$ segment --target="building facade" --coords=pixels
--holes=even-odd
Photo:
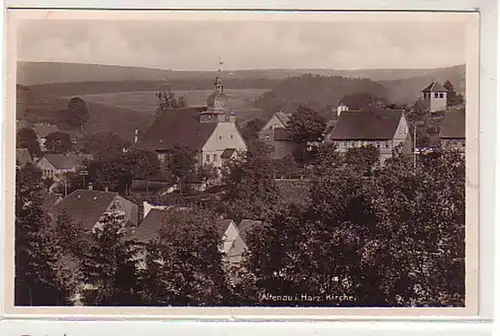
[[[421,98],[426,108],[431,112],[442,111],[447,108],[447,91],[439,82],[433,81],[421,91]]]
[[[222,80],[219,72],[214,82],[214,91],[207,99],[207,106],[169,109],[160,113],[149,129],[133,143],[132,148],[154,150],[165,168],[170,159],[172,148],[177,145],[189,149],[193,154],[196,160],[196,167],[200,168],[206,165],[211,165],[217,168],[221,168],[228,153],[233,157],[247,150],[247,146],[235,122],[235,116],[230,107],[229,98],[225,95]]]
[[[448,110],[444,118],[443,122],[443,126],[440,133],[440,138],[442,147],[446,148],[450,148],[457,149],[465,153],[466,147],[466,122],[465,109],[463,108],[459,110]]]
[[[378,149],[380,154],[380,163],[383,164],[387,159],[392,157],[396,148],[406,152],[411,152],[411,140],[409,134],[409,130],[404,111],[399,109],[386,109],[378,111],[344,111],[339,114],[335,126],[325,135],[325,142],[334,146],[340,152],[345,152],[351,148],[359,148],[368,146],[372,146]]]

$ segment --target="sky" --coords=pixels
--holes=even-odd
[[[460,22],[331,22],[265,21],[261,22],[243,21],[157,21],[49,20],[28,20],[19,25],[17,37],[17,58],[23,61],[59,61],[66,62],[121,65],[178,70],[214,70],[218,65],[219,58],[224,62],[223,69],[322,68],[334,69],[405,68],[418,69],[444,67],[465,63],[465,24]]]

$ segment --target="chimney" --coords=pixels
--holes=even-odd
[[[138,139],[139,131],[136,127],[134,135],[134,143],[137,143]]]
[[[92,183],[88,183],[88,190],[91,191],[93,190],[93,186]]]

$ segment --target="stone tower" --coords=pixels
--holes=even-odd
[[[427,109],[428,109],[432,112],[438,111],[445,110],[447,106],[447,90],[440,84],[436,81],[433,81],[427,86],[422,90],[422,95],[421,97]]]

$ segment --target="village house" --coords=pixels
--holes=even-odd
[[[56,125],[48,123],[42,122],[41,122],[34,124],[33,129],[36,135],[42,151],[47,151],[46,137],[50,134],[58,131],[58,127]]]
[[[68,154],[45,154],[36,164],[42,172],[42,178],[52,178],[56,182],[64,181],[67,174],[76,172],[80,165],[78,157],[74,155]]]
[[[444,117],[443,124],[440,134],[441,145],[445,148],[457,148],[464,152],[465,152],[466,143],[465,134],[466,124],[465,109],[461,109],[457,110],[448,110]]]
[[[254,227],[262,223],[262,221],[242,220],[238,226],[232,219],[219,219],[214,223],[221,240],[220,251],[223,255],[223,260],[232,264],[236,264],[240,262],[243,254],[247,247],[245,240],[249,231]],[[160,237],[161,228],[168,224],[169,219],[167,210],[173,208],[173,206],[157,206],[149,204],[145,201],[144,208],[144,218],[137,227],[132,230],[126,239],[130,241],[134,241],[139,245],[143,245],[151,242]],[[145,267],[144,260],[146,255],[144,249],[135,255],[140,267]],[[189,208],[185,207],[180,208],[176,207],[178,209],[189,211]]]
[[[441,84],[436,81],[432,81],[429,85],[424,88],[421,93],[421,97],[422,101],[427,109],[431,112],[442,111],[446,109],[447,105],[447,91]]]
[[[163,166],[168,163],[170,150],[176,145],[185,146],[194,153],[196,160],[196,165],[198,169],[206,165],[211,165],[216,168],[221,168],[225,160],[234,157],[238,154],[247,150],[246,144],[235,123],[235,114],[230,110],[229,99],[224,93],[224,87],[219,74],[214,82],[215,90],[207,99],[207,107],[192,107],[166,110],[161,113],[146,132],[137,138],[131,149],[147,149],[156,151]]]
[[[123,211],[128,227],[133,227],[137,226],[138,220],[138,208],[136,204],[114,192],[93,190],[91,185],[88,189],[80,189],[76,190],[50,208],[50,213],[54,219],[59,215],[65,212],[73,221],[77,225],[85,232],[91,232],[106,212],[112,210],[115,206],[117,210]]]
[[[33,162],[28,150],[29,149],[23,148],[16,148],[16,168],[19,169],[24,167],[28,164],[34,163]]]
[[[403,109],[383,109],[383,110],[361,111],[340,111],[335,126],[325,135],[325,143],[335,146],[338,151],[345,152],[350,148],[356,148],[365,147],[370,145],[379,149],[380,155],[380,163],[383,164],[386,159],[392,157],[394,150],[401,145],[404,152],[411,152],[411,143],[408,126]]]

